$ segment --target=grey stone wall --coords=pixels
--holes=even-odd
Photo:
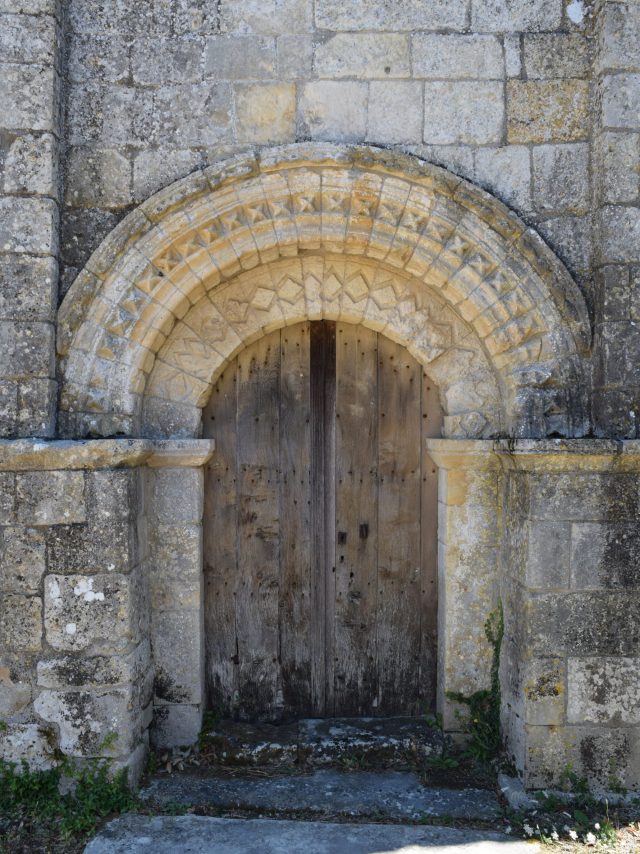
[[[138,769],[144,757],[151,714],[152,673],[150,664],[148,584],[144,571],[145,545],[140,475],[135,469],[90,471],[74,470],[0,472],[0,718],[6,726],[0,734],[0,756],[17,760],[24,756],[36,764],[47,765],[57,748],[72,757],[107,756]]]

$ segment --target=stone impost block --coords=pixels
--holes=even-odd
[[[58,275],[57,265],[54,258],[9,254],[0,256],[0,318],[27,321],[52,321],[55,306],[55,294]]]
[[[568,694],[567,713],[568,723],[580,723],[603,724],[608,726],[640,724],[640,659],[636,657],[624,657],[622,658],[570,658],[568,662]]]
[[[21,593],[35,593],[39,591],[41,582],[45,569],[45,549],[44,532],[39,528],[5,527],[0,530],[0,590]]]
[[[587,81],[573,80],[534,81],[510,80],[507,84],[507,138],[510,143],[566,142],[583,140],[587,138],[589,131],[589,85]]]
[[[315,7],[315,17],[317,26],[322,29],[342,31],[361,30],[391,31],[406,30],[463,30],[467,25],[467,8],[464,0],[433,0],[427,4],[419,0],[404,0],[400,3],[390,2],[380,3],[367,0],[317,0]]]
[[[395,33],[377,34],[353,33],[349,34],[338,33],[316,47],[314,59],[314,65],[317,75],[322,78],[339,78],[343,77],[367,79],[374,78],[384,79],[410,76],[409,36]]]
[[[423,122],[423,104],[422,85],[417,81],[371,81],[369,93],[367,128],[367,139],[373,142],[390,144],[405,143],[419,143],[422,138]]]
[[[85,492],[85,481],[83,472],[56,472],[46,471],[19,473],[16,477],[18,519],[22,524],[35,526],[79,523],[86,521]]]
[[[503,83],[489,81],[426,81],[425,86],[424,141],[431,144],[485,144],[498,143],[502,141],[504,123],[504,96]]]
[[[451,79],[504,79],[505,71],[502,45],[497,37],[489,35],[446,35],[421,33],[412,37],[413,76],[418,78]]]
[[[472,6],[471,25],[474,30],[496,32],[552,31],[560,28],[563,8],[562,0],[473,0]]]
[[[141,711],[133,707],[130,689],[116,689],[106,693],[97,693],[82,691],[62,692],[44,689],[34,701],[34,709],[43,720],[57,726],[59,731],[59,747],[66,755],[87,757],[94,756],[119,756],[130,752],[138,743],[142,734]]]
[[[575,144],[547,145],[536,146],[533,150],[533,198],[535,207],[541,211],[559,211],[575,213],[585,213],[589,203],[589,146],[586,142]]]
[[[56,72],[52,66],[16,64],[0,64],[0,113],[4,127],[9,130],[28,130],[56,132],[58,108],[55,95],[57,88]]]
[[[142,607],[136,587],[139,580],[135,576],[114,573],[80,576],[47,575],[45,579],[44,619],[47,642],[56,650],[73,651],[96,647],[103,652],[121,652],[138,640],[140,614],[135,613],[136,607]]]
[[[342,141],[355,141],[364,139],[366,131],[367,84],[349,81],[319,81],[305,84],[300,100],[300,113],[304,131],[315,140],[329,138]]]
[[[294,140],[295,134],[296,91],[293,83],[271,83],[269,84],[238,84],[234,87],[237,137],[239,142],[258,144],[280,143]]]
[[[602,81],[601,103],[601,122],[604,128],[614,128],[640,130],[640,74],[637,73],[606,75]]]
[[[39,651],[42,643],[42,603],[39,597],[8,593],[0,594],[0,649],[26,653]]]
[[[20,254],[55,255],[58,248],[57,239],[58,207],[52,199],[42,199],[18,197],[1,197],[0,202],[0,250]]]

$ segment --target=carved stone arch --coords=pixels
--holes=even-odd
[[[441,387],[447,437],[582,435],[587,426],[583,356],[591,343],[585,300],[568,273],[535,232],[493,198],[454,175],[413,158],[371,148],[303,144],[269,150],[196,173],[164,189],[131,213],[96,250],[68,293],[60,310],[59,351],[62,358],[61,430],[65,435],[198,436],[200,413],[216,375],[239,348],[269,330],[305,319],[324,317],[369,325],[408,347]]]

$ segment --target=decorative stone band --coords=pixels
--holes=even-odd
[[[22,440],[0,440],[0,471],[15,471],[90,470],[143,466],[158,467],[200,467],[208,461],[214,452],[215,441],[207,439],[165,440],[133,439],[106,439],[71,441],[49,441],[26,439]]]
[[[501,465],[505,469],[548,472],[558,471],[625,472],[640,471],[640,440],[582,439],[572,439],[464,440],[432,438],[427,440],[427,449],[438,467],[448,471],[459,469],[491,470]]]

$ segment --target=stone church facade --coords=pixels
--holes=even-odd
[[[202,429],[202,412],[225,369],[245,348],[275,330],[321,319],[366,327],[404,347],[437,387],[442,427],[424,442],[437,471],[437,707],[449,732],[461,727],[447,691],[471,692],[488,685],[490,662],[483,621],[500,600],[506,625],[501,658],[502,718],[506,747],[527,787],[555,785],[568,765],[597,788],[640,788],[640,327],[640,4],[571,0],[142,0],[0,0],[0,722],[0,757],[46,766],[59,751],[74,757],[109,757],[138,773],[150,748],[195,742],[206,706],[207,638],[204,609],[202,528],[205,487],[221,437]]]

